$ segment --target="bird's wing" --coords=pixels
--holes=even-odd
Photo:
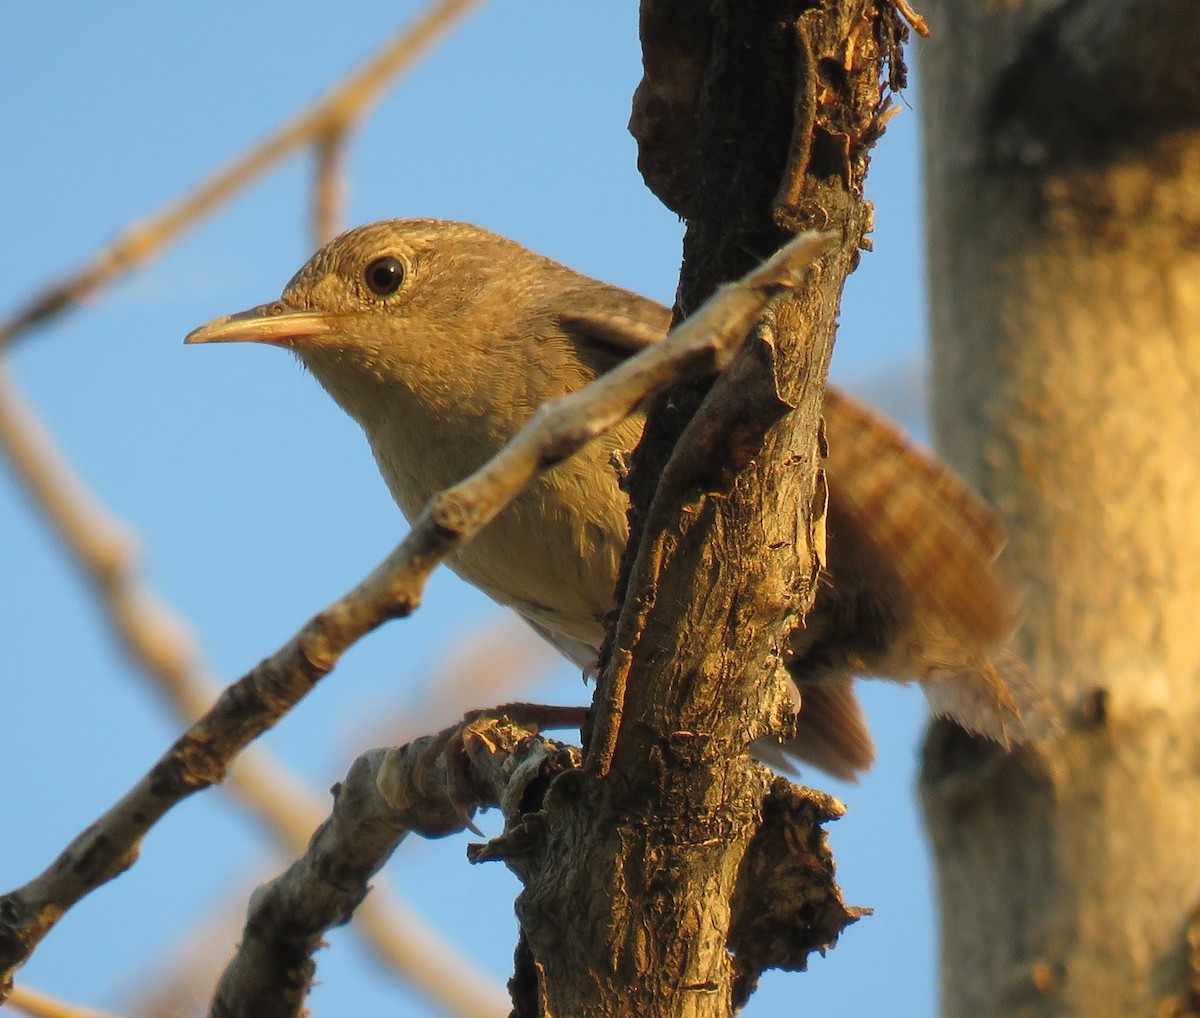
[[[918,598],[925,610],[938,613],[952,633],[981,646],[991,646],[1009,635],[1015,615],[1012,602],[992,565],[1005,544],[1004,531],[990,508],[947,465],[919,449],[889,420],[830,384],[823,404],[830,449],[825,464],[831,500],[830,560],[836,583],[860,579],[882,555],[893,575],[876,577],[884,592]],[[663,306],[614,287],[600,286],[582,292],[578,307],[562,317],[562,323],[579,345],[586,345],[608,368],[666,336],[672,314]],[[866,555],[837,554],[836,543],[842,541],[866,549]]]
[[[672,317],[670,310],[654,301],[615,287],[588,281],[588,285],[579,287],[579,299],[568,304],[569,310],[558,314],[558,324],[574,342],[583,359],[599,373],[603,373],[634,354],[663,339],[669,332]]]
[[[824,409],[830,451],[825,466],[829,487],[829,571],[808,624],[795,638],[797,657],[791,669],[801,682],[804,718],[798,738],[787,750],[835,774],[852,773],[870,764],[872,745],[848,679],[852,673],[921,681],[935,711],[1002,740],[1021,732],[1020,713],[1029,704],[1020,687],[1019,669],[995,667],[996,651],[1012,631],[1016,616],[1014,603],[995,571],[995,561],[1006,540],[993,511],[946,465],[914,446],[897,426],[832,385],[827,387]],[[602,372],[666,336],[672,316],[666,307],[614,287],[588,287],[573,310],[560,316],[560,324],[595,371]],[[820,691],[804,680],[805,674],[820,678]]]

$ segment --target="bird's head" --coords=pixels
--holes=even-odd
[[[480,315],[480,300],[488,297],[485,314],[501,295],[492,292],[499,286],[520,286],[526,261],[541,260],[514,242],[469,224],[427,219],[382,221],[348,231],[317,251],[291,279],[278,300],[214,320],[190,332],[185,343],[256,342],[291,348],[302,356],[320,350],[348,350],[377,344],[384,338],[431,323],[461,321],[465,314]]]
[[[317,251],[284,288],[280,299],[211,321],[188,334],[186,344],[256,342],[291,349],[350,414],[369,426],[373,400],[394,399],[397,387],[437,403],[504,368],[505,338],[520,332],[514,326],[554,269],[562,269],[505,238],[469,224],[426,219],[382,221],[350,230]],[[509,357],[518,365],[524,357]]]

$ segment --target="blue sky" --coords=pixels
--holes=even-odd
[[[148,581],[194,628],[208,664],[227,682],[237,677],[381,559],[405,531],[356,429],[289,357],[265,348],[183,348],[183,334],[209,318],[273,298],[308,255],[308,159],[291,161],[144,270],[87,308],[22,341],[9,358],[12,372],[87,483],[138,535]],[[0,190],[0,313],[81,261],[123,227],[177,196],[320,93],[420,9],[416,3],[301,5],[270,2],[105,5],[54,1],[5,9],[0,40],[6,187]],[[642,185],[625,121],[640,72],[635,5],[495,0],[390,91],[351,146],[349,222],[424,215],[475,221],[592,274],[669,303],[677,277],[681,225]],[[179,728],[119,653],[77,576],[4,468],[0,472],[0,680],[6,717],[0,747],[0,886],[12,887],[32,876],[154,761]],[[808,774],[851,809],[830,831],[848,901],[876,908],[805,975],[770,974],[746,1014],[773,1015],[801,1007],[826,1015],[926,1016],[934,1011],[934,940],[930,878],[912,790],[924,705],[918,692],[874,685],[864,690],[881,761],[857,788]],[[29,984],[91,1006],[121,1010],[181,936],[246,879],[274,869],[261,839],[218,790],[192,799],[150,834],[138,866],[82,904],[54,931],[22,974]],[[417,709],[423,683],[448,652],[502,611],[442,570],[417,617],[370,636],[264,744],[318,790],[326,789],[379,731],[378,716]],[[901,412],[911,427],[924,331],[916,111],[905,108],[879,146],[867,191],[877,208],[876,252],[866,256],[845,295],[834,372],[842,384]],[[387,872],[395,887],[482,968],[502,982],[510,970],[516,880],[499,866],[468,866],[463,838],[403,845]],[[352,938],[339,931],[319,957],[316,1014],[434,1013],[371,966]],[[536,690],[539,696],[577,703],[585,693],[566,665]]]

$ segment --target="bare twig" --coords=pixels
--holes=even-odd
[[[506,989],[465,965],[450,944],[415,920],[409,929],[409,917],[402,907],[392,908],[378,873],[371,882],[370,894],[356,910],[352,927],[390,970],[405,975],[415,972],[410,981],[420,988],[439,1014],[461,1018],[502,1018],[510,1013],[511,1005]],[[149,975],[125,1009],[134,1018],[159,1018],[163,1015],[191,1015],[212,998],[220,976],[227,966],[246,919],[247,904],[252,888],[264,878],[261,872],[253,879],[242,877],[227,899],[167,954],[153,961],[145,970]],[[329,815],[328,801],[320,803],[320,814],[311,829],[315,830]],[[290,853],[294,859],[305,854],[308,842]],[[422,983],[441,979],[442,986],[426,987]]]
[[[512,1010],[506,989],[464,962],[453,946],[397,902],[379,874],[372,881],[370,894],[357,909],[352,928],[383,967],[419,990],[440,1014],[462,1018],[502,1018]],[[152,975],[140,985],[126,1010],[135,1018],[158,1018],[162,1015],[182,1015],[196,1011],[197,1002],[210,1000],[244,924],[249,892],[261,877],[251,880],[241,878],[226,902],[188,932],[186,938],[144,970]],[[314,830],[329,816],[326,802],[305,804],[305,818],[310,804],[320,813],[309,829]],[[307,849],[307,840],[289,853],[289,857],[301,857]]]
[[[319,247],[331,240],[343,229],[346,188],[345,178],[346,132],[344,128],[335,128],[326,133],[315,146],[315,157],[312,222],[315,246]]]
[[[895,6],[907,23],[923,38],[928,38],[930,34],[928,23],[906,0],[894,0]]]
[[[24,985],[14,987],[6,1003],[18,1011],[36,1018],[113,1018],[108,1013],[65,1003]]]
[[[501,452],[463,482],[435,496],[397,549],[353,590],[312,619],[289,642],[226,690],[208,713],[188,729],[141,780],[99,820],[78,836],[43,874],[0,899],[0,994],[11,985],[12,974],[65,912],[87,894],[134,863],[143,835],[172,807],[196,791],[224,780],[233,759],[256,737],[279,721],[330,670],[353,643],[391,618],[405,617],[417,608],[427,578],[441,559],[488,524],[536,477],[630,415],[653,390],[673,380],[723,370],[770,298],[793,285],[806,266],[830,244],[830,235],[802,234],[739,283],[727,285],[662,343],[648,348],[585,388],[546,405]]]
[[[149,674],[180,712],[193,719],[209,707],[219,686],[202,666],[193,636],[185,624],[149,591],[140,578],[137,545],[128,529],[103,508],[72,471],[42,423],[21,396],[5,369],[0,363],[0,449],[37,506],[89,582],[127,656]]]
[[[44,288],[0,325],[0,350],[30,330],[75,307],[109,283],[158,255],[171,241],[296,150],[344,134],[367,113],[389,82],[409,67],[481,0],[440,0],[390,41],[376,56],[255,147],[209,177],[189,194],[124,231],[90,260]]]
[[[390,43],[377,56],[270,137],[174,205],[129,230],[77,272],[39,294],[0,329],[0,346],[27,330],[74,305],[120,275],[149,260],[178,235],[298,147],[315,142],[318,160],[315,211],[319,233],[334,234],[341,216],[341,158],[349,131],[367,112],[389,81],[408,67],[479,0],[450,0],[436,5]],[[153,677],[173,708],[189,722],[203,715],[221,688],[202,666],[191,632],[141,582],[137,569],[137,548],[132,534],[97,503],[76,478],[6,376],[0,373],[0,440],[34,497],[90,580],[126,653]],[[504,995],[381,887],[364,913],[362,931],[372,952],[446,1009],[459,1014],[495,1013]],[[286,851],[300,851],[325,810],[320,799],[264,754],[246,755],[231,778],[232,789],[283,843]]]
[[[141,668],[185,725],[202,717],[222,688],[203,663],[190,629],[146,587],[138,568],[137,549],[127,529],[99,504],[69,467],[51,437],[0,365],[0,450],[91,585],[95,596],[127,656]],[[370,901],[361,911],[363,921],[356,927],[373,955],[448,1013],[465,1016],[491,1016],[506,1013],[505,992],[482,975],[400,901],[381,881]],[[228,787],[255,820],[259,821],[285,854],[300,854],[326,813],[324,800],[262,750],[248,749],[230,773]]]
[[[466,819],[446,794],[462,780],[476,803],[490,806],[521,803],[528,784],[558,770],[579,766],[579,753],[541,740],[530,731],[502,718],[474,722],[463,731],[463,749],[447,749],[446,735],[422,738],[400,750],[373,749],[358,758],[337,790],[333,813],[315,834],[307,852],[278,877],[255,892],[239,949],[220,980],[209,1014],[216,1017],[290,1018],[301,1013],[315,967],[312,956],[327,930],[348,920],[366,893],[369,881],[409,831],[437,838],[463,828]],[[426,751],[436,741],[443,747],[433,764],[425,760]]]

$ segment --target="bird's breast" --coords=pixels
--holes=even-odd
[[[596,649],[603,636],[604,617],[611,607],[619,560],[627,536],[626,503],[611,456],[621,438],[613,435],[608,442],[595,442],[534,480],[503,512],[446,560],[456,573],[495,599],[552,632],[563,633]],[[372,450],[395,501],[410,522],[416,520],[434,494],[457,483],[505,444],[500,434],[480,442],[480,422],[451,422],[443,418],[416,431],[401,421],[391,428],[368,429]]]

